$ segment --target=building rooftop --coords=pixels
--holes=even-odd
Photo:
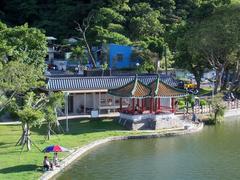
[[[158,77],[158,78],[149,84],[149,88],[153,91],[151,91],[151,96],[158,97],[174,97],[185,96],[186,94],[186,90],[178,89],[165,83]]]
[[[51,91],[66,90],[72,90],[103,89],[113,89],[121,87],[129,83],[134,80],[135,76],[102,76],[88,77],[80,76],[74,75],[76,76],[48,76],[47,79],[47,84],[46,89]],[[139,81],[146,85],[150,84],[152,82],[157,79],[158,75],[139,75],[138,77]],[[160,78],[163,82],[171,86],[175,86],[178,84],[177,83],[174,79],[169,76],[165,76],[161,75]]]
[[[115,96],[124,97],[143,97],[150,96],[151,90],[148,86],[143,83],[138,79],[137,75],[136,75],[134,80],[126,84],[121,87],[114,89],[110,89],[108,92],[113,95]]]

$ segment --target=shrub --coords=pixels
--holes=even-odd
[[[185,101],[183,100],[179,100],[178,103],[178,108],[180,109],[184,109],[185,105]]]
[[[201,107],[207,105],[207,101],[205,99],[201,99],[200,101],[200,105]]]
[[[219,94],[215,96],[211,102],[212,107],[212,111],[210,119],[212,119],[212,121],[216,123],[220,123],[223,119],[226,108],[226,107],[223,101],[223,95],[221,94]]]

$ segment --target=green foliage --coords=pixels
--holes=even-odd
[[[174,66],[179,68],[188,70],[190,72],[194,75],[197,82],[198,88],[197,86],[198,90],[200,88],[200,84],[201,78],[203,75],[205,68],[209,67],[208,66],[208,62],[204,59],[202,55],[196,52],[194,53],[189,51],[190,47],[191,46],[187,43],[192,40],[189,39],[190,37],[188,33],[186,33],[186,35],[184,37],[180,38],[178,38],[177,45],[177,52],[174,59]]]
[[[39,71],[43,72],[45,69],[45,58],[47,54],[47,44],[46,37],[39,29],[33,28],[29,28],[27,24],[25,24],[25,25],[13,27],[14,28],[4,28],[1,32],[0,37],[0,41],[3,41],[6,47],[11,48],[11,51],[0,52],[5,53],[5,57],[6,57],[8,61],[16,61],[16,60],[20,61],[24,63],[33,65],[38,68]]]
[[[10,91],[17,93],[23,93],[33,87],[38,87],[44,84],[42,83],[44,82],[39,81],[42,77],[43,79],[42,73],[37,70],[33,65],[28,65],[24,63],[17,61],[11,61],[5,65],[2,71],[0,71],[0,86],[1,90],[5,92]],[[28,69],[27,71],[25,70]]]
[[[86,52],[85,53],[85,48],[83,47],[84,46],[78,45],[74,47],[70,50],[72,51],[71,58],[75,60],[78,60],[81,65],[86,65],[88,61],[88,56]]]
[[[31,128],[31,126],[40,125],[44,119],[44,113],[41,111],[46,102],[46,98],[45,94],[36,94],[32,92],[28,92],[24,97],[23,102],[17,101],[15,105],[16,109],[14,110],[16,111],[20,121],[24,124],[28,124]]]
[[[57,109],[59,109],[63,107],[64,100],[64,96],[62,92],[57,92],[59,93],[52,93],[47,97],[48,99],[46,104],[43,109],[43,111],[45,115],[45,120],[48,122],[52,123],[56,123],[57,119]]]
[[[46,67],[45,62],[45,58],[47,51],[46,37],[41,31],[35,28],[30,28],[26,25],[13,27],[8,27],[1,23],[0,36],[0,90],[1,88],[0,96],[4,96],[8,98],[3,102],[0,108],[0,112],[13,98],[23,94],[31,89],[44,85],[43,78],[43,73]]]
[[[43,123],[44,117],[43,113],[39,110],[34,109],[30,107],[24,107],[24,109],[18,111],[19,120],[23,123],[25,123],[31,126],[41,125],[42,121]]]
[[[108,66],[107,62],[106,64],[105,62],[102,66],[103,71],[104,70],[107,70]]]
[[[185,107],[185,101],[183,100],[179,100],[178,103],[178,108],[180,109],[184,109]]]
[[[139,50],[141,49],[135,49],[132,54],[131,57],[132,60],[135,61],[139,60],[141,61],[139,69],[140,72],[155,72],[156,70],[156,62],[158,58],[158,55],[155,53],[154,53],[147,49]]]
[[[125,25],[126,21],[125,14],[129,9],[127,6],[128,1],[122,1],[120,2],[113,2],[109,3],[115,5],[110,7],[108,3],[108,7],[102,7],[95,11],[94,14],[94,22],[91,28],[91,33],[90,31],[89,35],[93,35],[96,37],[95,38],[91,40],[93,45],[94,43],[95,45],[97,41],[97,44],[108,43],[112,43],[123,44],[127,45],[132,43],[126,35],[126,30]],[[120,8],[115,8],[118,7]]]
[[[211,115],[211,118],[209,119],[212,119],[214,123],[220,123],[223,119],[226,108],[226,107],[223,100],[223,95],[221,94],[219,94],[215,96],[214,97],[211,102],[211,104],[213,112]]]
[[[188,113],[189,108],[189,104],[190,106],[193,110],[195,103],[195,96],[192,94],[187,95],[185,98],[184,98],[187,110]]]
[[[137,3],[132,6],[131,16],[129,24],[129,26],[132,38],[135,40],[140,40],[145,37],[155,37],[160,35],[164,32],[164,28],[161,22],[160,23],[160,18],[161,16],[159,11],[152,9],[149,3]]]
[[[206,65],[199,64],[205,60],[206,60],[209,65],[216,70],[216,74],[215,92],[217,92],[218,87],[222,85],[222,77],[225,70],[229,65],[238,60],[239,46],[240,32],[239,27],[240,23],[240,17],[239,13],[240,7],[239,5],[237,6],[232,6],[220,8],[211,16],[207,17],[199,23],[195,24],[189,31],[187,34],[188,39],[184,41],[187,42],[187,51],[191,56],[192,59],[191,62],[197,62],[196,67],[200,67],[201,66],[206,67]]]
[[[104,28],[100,26],[95,26],[94,30],[97,31],[97,37],[96,42],[100,44],[103,43],[114,43],[118,44],[127,45],[131,44],[131,41],[124,35],[117,32],[119,31],[115,29],[116,32]]]
[[[207,105],[207,101],[204,99],[200,99],[200,105],[201,107]]]

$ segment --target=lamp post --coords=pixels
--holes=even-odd
[[[137,69],[137,73],[139,73],[139,67],[140,65],[137,61],[136,65]]]
[[[65,100],[65,109],[66,123],[66,132],[70,131],[69,130],[68,121],[68,100],[69,92],[65,92],[64,94]]]

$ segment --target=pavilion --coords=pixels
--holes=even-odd
[[[108,93],[114,96],[120,97],[120,121],[123,125],[127,125],[128,128],[132,129],[149,128],[154,120],[156,130],[156,121],[160,121],[172,119],[174,120],[174,114],[176,110],[175,103],[175,98],[180,97],[187,95],[185,91],[172,87],[161,81],[159,76],[153,81],[146,85],[139,81],[137,74],[134,80],[123,86],[118,88],[109,90]],[[122,108],[122,98],[127,98],[132,99],[127,109]],[[163,126],[166,128],[169,126]]]

